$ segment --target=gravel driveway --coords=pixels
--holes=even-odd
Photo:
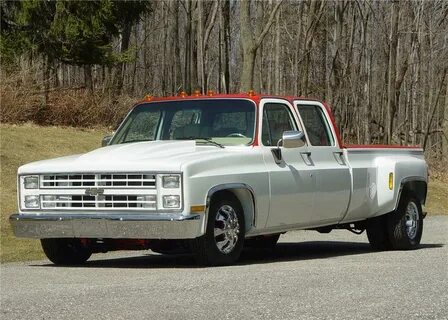
[[[163,256],[146,252],[119,252],[95,255],[84,267],[55,267],[46,261],[1,264],[1,319],[236,319],[448,319],[448,215],[426,218],[421,249],[413,251],[371,252],[365,234],[359,236],[340,230],[325,234],[309,231],[292,232],[282,236],[276,250],[246,250],[238,265],[229,267],[197,268],[190,256]]]

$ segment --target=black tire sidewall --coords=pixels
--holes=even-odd
[[[41,239],[41,245],[45,254],[50,261],[57,265],[77,265],[82,264],[87,261],[90,257],[92,253],[90,249],[82,245],[80,239],[57,238],[52,239]]]
[[[204,252],[201,253],[205,255],[201,260],[200,264],[213,265],[226,265],[231,264],[237,261],[242,251],[244,245],[245,231],[245,222],[242,208],[239,202],[234,196],[227,195],[219,198],[212,202],[208,213],[206,234],[198,240],[202,242],[202,245]],[[226,254],[221,252],[216,245],[214,234],[215,219],[218,211],[223,205],[228,205],[232,207],[237,215],[240,229],[239,231],[237,243],[232,251]]]
[[[422,235],[423,229],[423,216],[422,207],[419,200],[411,194],[404,194],[400,200],[399,206],[395,212],[389,215],[388,220],[388,232],[389,238],[394,249],[400,249],[404,250],[416,248],[420,243]],[[407,207],[410,202],[412,202],[417,206],[419,219],[417,233],[415,237],[411,239],[408,235],[406,231],[406,211]]]

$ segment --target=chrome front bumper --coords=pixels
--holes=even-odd
[[[32,238],[114,238],[118,239],[122,238],[135,239],[190,239],[198,237],[203,234],[203,215],[199,214],[184,215],[176,214],[122,214],[90,213],[77,214],[67,213],[41,213],[37,214],[12,214],[9,219],[13,229],[14,233],[17,237]]]

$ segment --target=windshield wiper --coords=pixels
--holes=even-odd
[[[152,139],[137,139],[133,140],[125,141],[121,142],[121,144],[130,143],[138,142],[153,141]]]
[[[225,146],[217,142],[212,140],[211,138],[196,137],[190,136],[192,137],[183,137],[179,139],[175,139],[178,140],[200,140],[200,141],[209,143],[216,146],[220,148],[225,148]]]

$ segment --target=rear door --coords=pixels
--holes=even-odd
[[[316,190],[314,206],[314,215],[321,223],[335,223],[341,220],[346,213],[351,193],[351,174],[343,151],[338,144],[334,128],[329,121],[330,117],[326,109],[320,102],[313,101],[295,100],[294,105],[298,112],[305,129],[305,132],[308,144],[308,153],[304,156],[304,160],[307,165],[315,169],[316,183]]]

